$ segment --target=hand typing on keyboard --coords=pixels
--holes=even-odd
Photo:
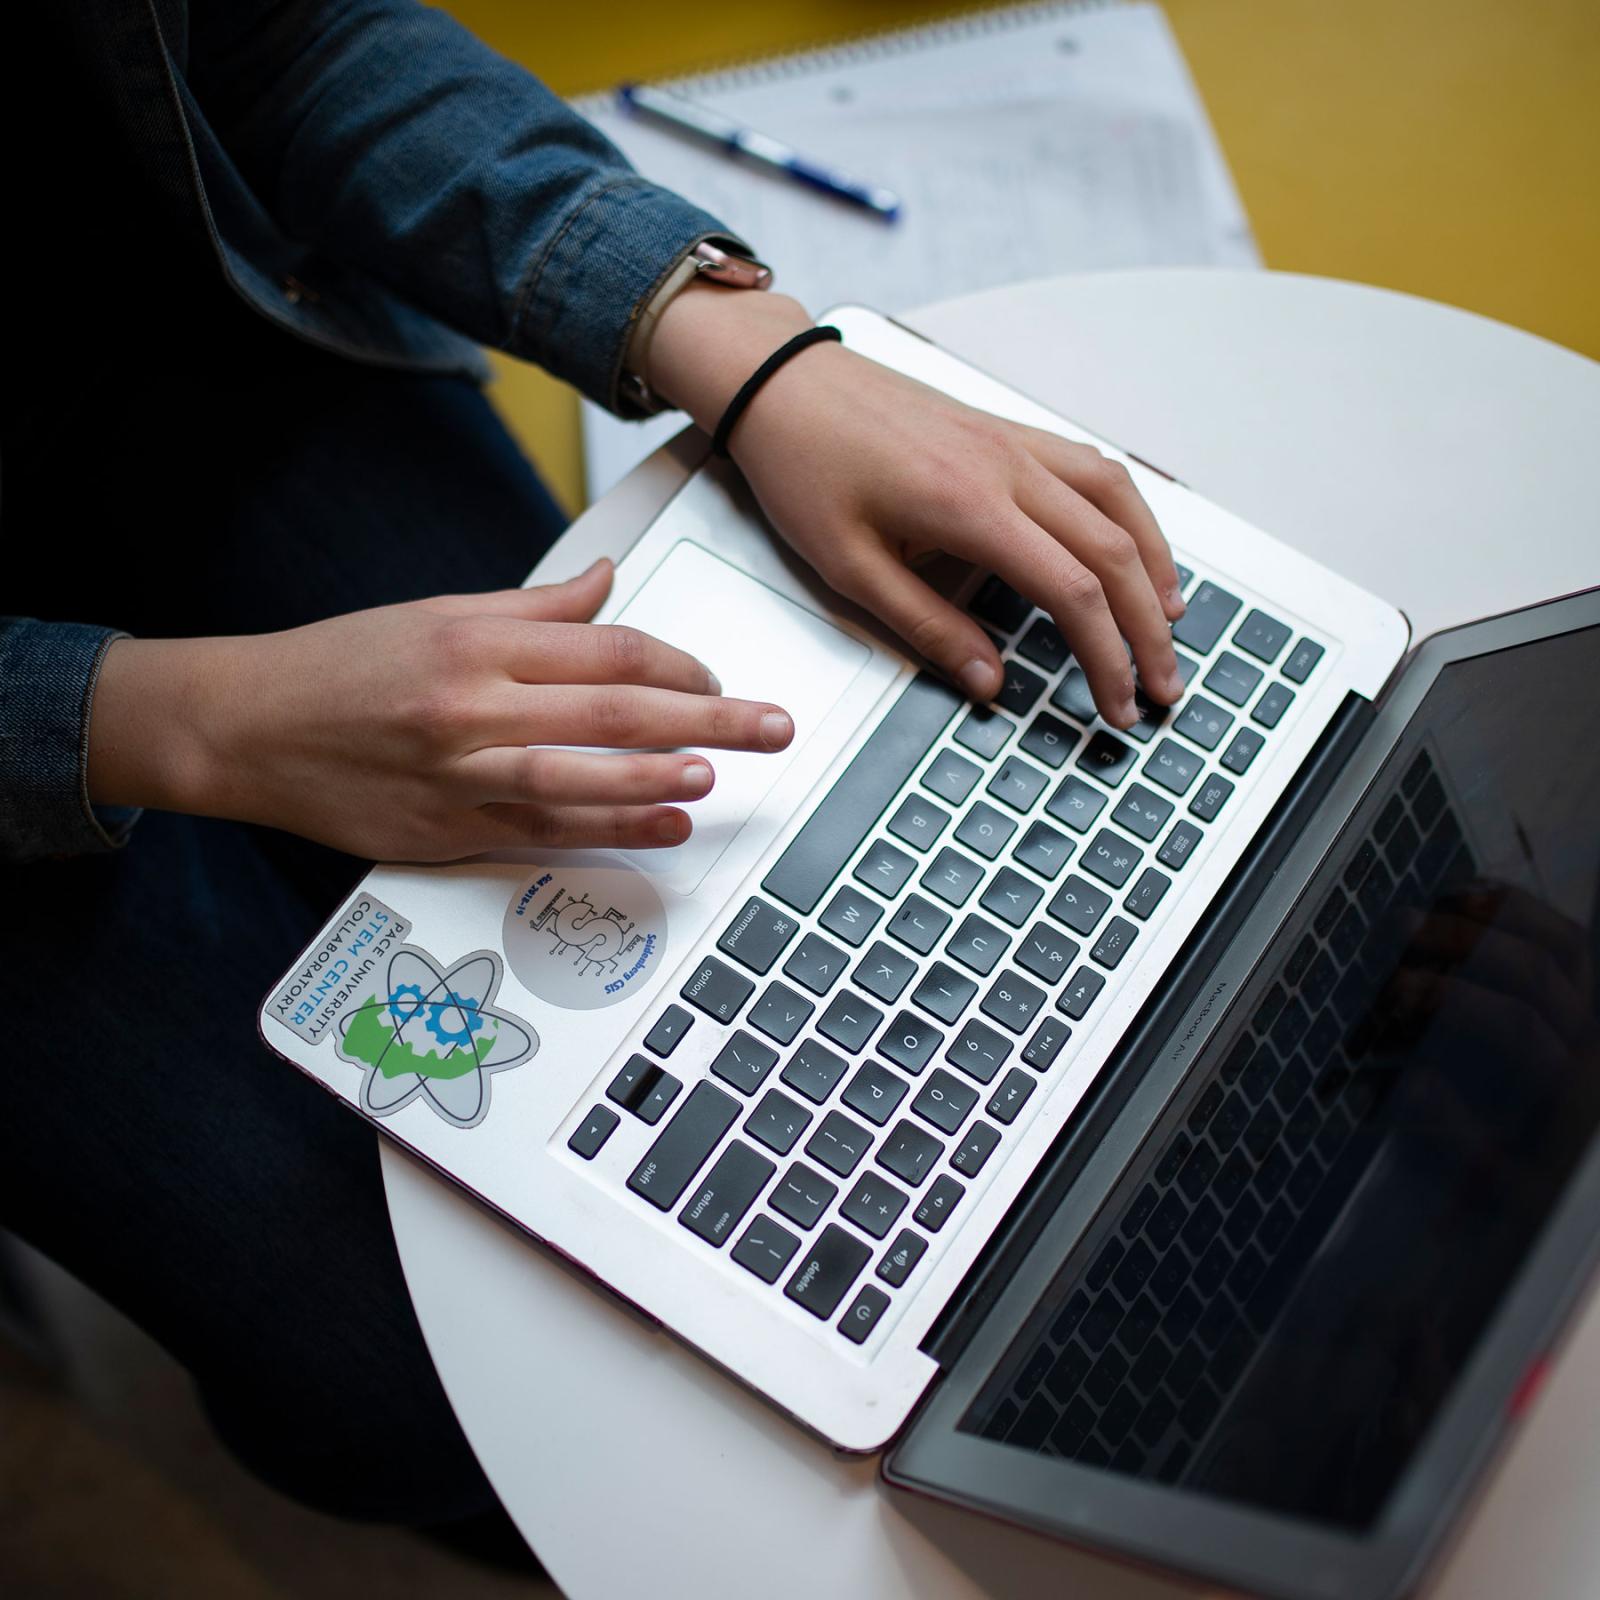
[[[987,701],[1001,688],[1000,655],[980,624],[935,591],[912,567],[920,557],[940,551],[994,572],[1046,611],[1080,664],[1101,716],[1120,729],[1140,718],[1125,637],[1144,693],[1165,706],[1183,693],[1168,627],[1185,612],[1172,555],[1151,512],[1123,467],[1084,445],[979,412],[834,343],[808,349],[778,371],[758,392],[732,433],[731,451],[774,526],[837,590],[874,613],[975,700]],[[777,295],[735,294],[704,284],[678,295],[662,317],[650,350],[650,384],[712,428],[732,394],[771,351],[810,321],[798,303]]]

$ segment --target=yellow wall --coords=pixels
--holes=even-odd
[[[1269,267],[1367,281],[1467,307],[1600,358],[1600,0],[1166,0],[1166,9],[1217,128]],[[691,0],[618,0],[569,10],[523,0],[449,0],[448,10],[566,94],[916,22],[954,9],[907,0],[761,0],[734,6]],[[577,413],[568,393],[532,369],[501,362],[497,396],[516,431],[570,508],[582,504]]]

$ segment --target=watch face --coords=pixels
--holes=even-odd
[[[710,241],[702,241],[693,251],[698,274],[735,287],[766,289],[771,285],[773,275],[770,268],[746,254],[726,249]]]

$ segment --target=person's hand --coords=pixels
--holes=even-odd
[[[715,781],[711,767],[697,755],[660,753],[677,745],[774,752],[790,743],[793,721],[778,706],[724,698],[712,674],[696,659],[632,628],[589,624],[610,587],[611,565],[603,561],[566,584],[426,600],[360,612],[273,635],[203,640],[119,640],[109,646],[93,701],[89,747],[90,797],[97,803],[143,805],[269,824],[371,859],[439,861],[500,847],[670,846],[689,836],[689,816],[675,804],[704,797]],[[547,746],[611,747],[621,755]]]
[[[979,624],[934,590],[911,566],[923,556],[940,551],[997,573],[1050,614],[1082,666],[1103,718],[1121,728],[1136,721],[1133,665],[1144,693],[1169,705],[1183,694],[1169,628],[1184,610],[1172,556],[1158,525],[1124,467],[1089,447],[982,413],[833,343],[801,352],[763,385],[732,432],[731,451],[775,529],[838,591],[871,611],[976,700],[988,700],[1001,686],[999,654]],[[649,358],[651,384],[710,428],[735,390],[764,357],[810,321],[795,301],[699,284],[669,304],[654,335]]]

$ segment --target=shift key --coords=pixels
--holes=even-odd
[[[680,1110],[655,1141],[626,1182],[628,1188],[665,1212],[675,1204],[737,1117],[741,1105],[733,1097],[702,1081],[691,1090]]]

